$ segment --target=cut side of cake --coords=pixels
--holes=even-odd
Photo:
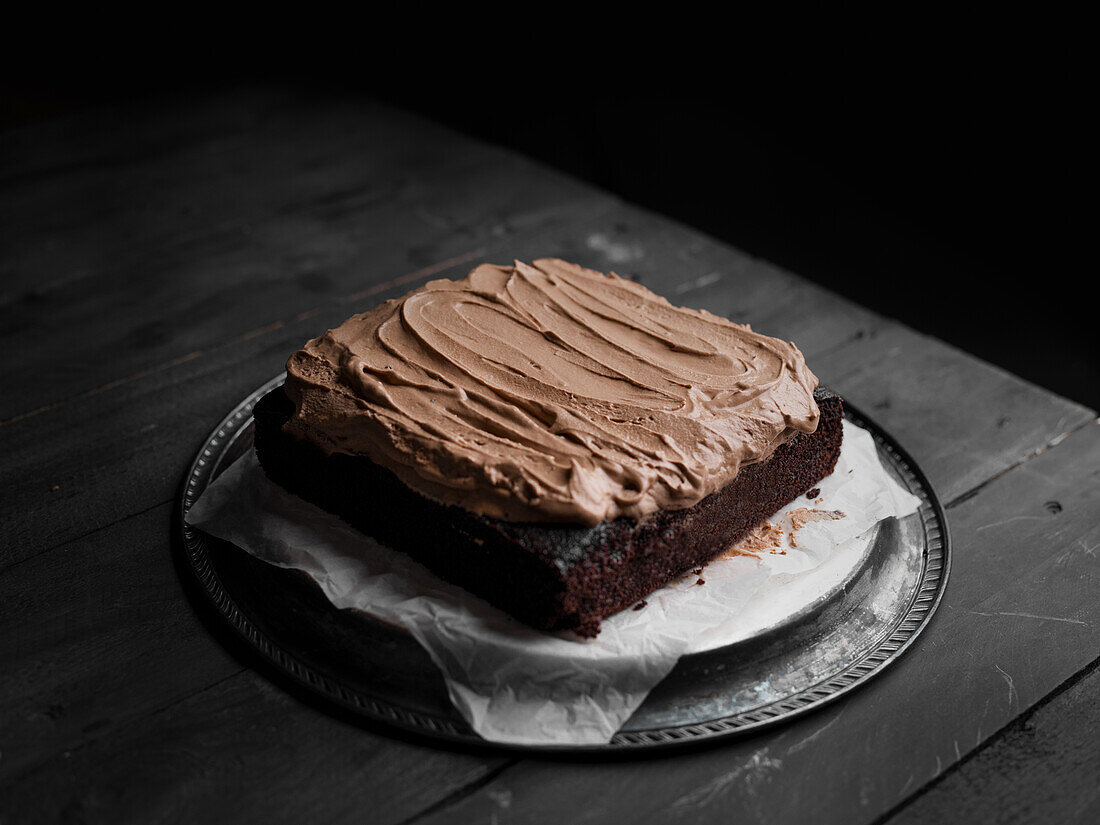
[[[349,321],[309,343],[289,360],[287,384],[263,397],[254,410],[256,455],[270,479],[535,628],[595,636],[603,619],[707,562],[831,472],[841,449],[842,401],[820,387],[795,346],[702,311],[676,307],[638,284],[554,259],[504,267],[483,265],[461,281],[435,281]]]

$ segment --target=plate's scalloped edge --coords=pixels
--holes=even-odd
[[[845,399],[845,417],[872,433],[878,447],[890,455],[910,491],[920,499],[918,510],[925,538],[925,552],[922,573],[909,606],[880,640],[845,670],[795,694],[751,710],[707,722],[617,733],[607,745],[529,746],[522,749],[559,751],[605,749],[619,750],[679,745],[752,730],[809,711],[837,698],[872,678],[901,656],[928,624],[944,593],[950,569],[949,539],[946,515],[922,470],[892,438]],[[303,686],[344,707],[378,721],[456,741],[513,748],[518,747],[488,742],[464,725],[450,719],[412,711],[375,699],[305,666],[258,630],[232,599],[211,564],[205,536],[186,522],[187,513],[212,478],[227,450],[248,426],[254,405],[266,393],[283,382],[286,374],[275,377],[253,392],[210,433],[189,469],[179,503],[182,545],[191,568],[208,598],[238,634],[277,668]]]

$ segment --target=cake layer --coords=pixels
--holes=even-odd
[[[640,284],[553,258],[507,266],[479,265],[465,279],[433,281],[363,313],[303,345],[287,362],[286,393],[296,405],[286,431],[328,453],[364,456],[390,470],[409,487],[433,500],[509,521],[596,524],[623,516],[642,520],[659,511],[685,509],[727,485],[743,467],[766,460],[779,445],[816,428],[819,413],[812,394],[818,382],[795,345],[702,310],[675,306]]]
[[[258,457],[268,476],[287,490],[340,517],[358,529],[394,549],[405,552],[443,578],[466,589],[530,625],[543,630],[572,630],[583,636],[596,636],[601,619],[629,606],[727,549],[761,521],[812,487],[832,471],[840,452],[842,405],[840,397],[820,388],[813,394],[821,415],[815,432],[801,433],[775,449],[766,461],[744,466],[731,482],[690,507],[659,511],[642,520],[622,517],[591,526],[507,521],[429,499],[404,484],[394,473],[363,456],[330,453],[283,430],[296,408],[281,387],[266,395],[255,407],[255,443]]]

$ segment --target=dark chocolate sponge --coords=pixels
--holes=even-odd
[[[744,467],[730,484],[690,508],[660,512],[640,523],[626,517],[592,527],[503,521],[432,501],[407,487],[395,475],[364,457],[324,453],[310,443],[286,435],[281,428],[293,412],[293,404],[279,387],[260,400],[254,409],[256,454],[267,475],[287,490],[336,515],[386,545],[409,554],[443,578],[461,586],[530,625],[543,630],[571,629],[583,636],[596,636],[602,618],[629,606],[720,553],[761,522],[833,471],[841,447],[842,400],[823,388],[814,393],[822,415],[814,434],[800,434],[776,450],[768,461]]]

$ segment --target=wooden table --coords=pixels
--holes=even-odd
[[[308,99],[289,92],[246,90],[164,105],[81,112],[0,134],[2,246],[0,457],[0,822],[464,822],[691,821],[843,822],[1092,819],[1099,815],[1100,433],[1095,413],[849,302],[816,285],[510,153],[472,141],[405,113],[360,100]],[[701,307],[797,342],[820,377],[874,416],[916,457],[947,507],[954,551],[954,569],[941,610],[913,649],[885,673],[847,698],[781,727],[704,747],[634,759],[531,758],[511,752],[454,748],[335,716],[274,685],[228,651],[186,597],[172,551],[173,513],[184,470],[212,426],[247,393],[277,373],[293,348],[347,316],[436,276],[460,276],[474,263],[544,255],[629,273],[678,303]]]

